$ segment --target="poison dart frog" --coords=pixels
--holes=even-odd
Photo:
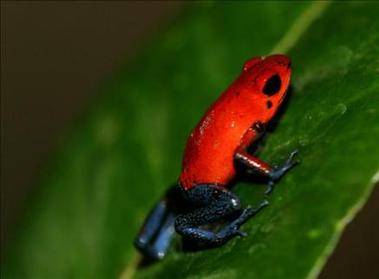
[[[240,200],[230,189],[232,182],[239,170],[238,165],[242,165],[247,169],[259,174],[268,181],[267,195],[271,192],[275,183],[290,169],[298,162],[295,158],[297,150],[293,151],[285,162],[278,167],[273,167],[251,154],[248,148],[260,138],[264,132],[267,125],[276,114],[288,91],[291,74],[291,61],[286,55],[272,55],[267,57],[256,57],[249,60],[244,64],[242,71],[237,78],[208,109],[188,138],[182,164],[182,170],[177,184],[168,190],[164,196],[151,211],[136,238],[134,243],[137,249],[145,256],[151,259],[162,259],[166,254],[175,231],[185,239],[204,249],[223,245],[235,236],[247,236],[239,228],[269,203],[265,200],[256,208],[249,207],[242,208]],[[218,230],[209,228],[210,224],[221,222],[225,225]]]

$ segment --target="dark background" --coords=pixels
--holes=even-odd
[[[37,179],[40,168],[57,146],[59,140],[66,132],[77,115],[91,102],[98,84],[136,53],[142,41],[171,23],[186,4],[181,2],[124,2],[118,1],[96,2],[52,2],[39,1],[25,2],[1,1],[1,235],[2,257],[16,223],[25,209],[25,201]],[[374,214],[379,212],[379,190],[377,186],[375,192],[364,209],[347,228],[336,250],[323,271],[321,278],[379,278],[379,218]]]

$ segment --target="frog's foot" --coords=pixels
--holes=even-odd
[[[278,167],[279,166],[274,167],[272,171],[270,172],[269,177],[269,181],[267,186],[267,190],[265,192],[266,195],[271,193],[274,187],[276,182],[282,178],[286,173],[296,165],[299,163],[299,160],[296,160],[295,157],[298,153],[298,150],[293,150],[295,151],[291,152],[288,158],[285,162],[285,163]]]
[[[235,236],[239,236],[244,237],[248,234],[240,230],[240,227],[259,212],[261,210],[269,204],[268,200],[264,200],[257,208],[248,207],[244,209],[238,218],[233,221],[221,230],[217,235],[221,238],[225,238],[229,239]]]

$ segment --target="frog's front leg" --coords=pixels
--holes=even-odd
[[[300,162],[294,159],[299,150],[292,151],[288,158],[282,165],[278,166],[271,166],[258,158],[248,154],[246,150],[238,150],[235,155],[235,160],[243,164],[249,168],[267,177],[268,179],[268,187],[265,194],[271,193],[273,189],[276,182],[280,180],[280,178],[294,166]]]

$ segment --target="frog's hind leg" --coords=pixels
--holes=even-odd
[[[243,236],[247,235],[239,230],[240,226],[262,209],[267,203],[265,200],[258,209],[247,208],[241,211],[241,206],[239,198],[231,192],[223,188],[213,185],[200,185],[188,190],[185,194],[188,201],[194,204],[194,210],[186,214],[179,215],[176,219],[175,226],[176,231],[185,238],[196,243],[205,248],[220,246],[226,243],[227,241],[236,236]],[[220,221],[221,220],[227,220],[230,222],[217,232],[200,228],[202,226]]]
[[[170,212],[167,216],[159,231],[154,240],[151,244],[148,251],[149,255],[150,258],[158,260],[163,258],[166,254],[170,246],[170,245],[175,233],[175,229],[174,227],[176,216],[174,213]]]
[[[145,221],[139,232],[136,237],[134,243],[135,247],[144,255],[150,257],[150,251],[151,243],[153,239],[156,235],[164,222],[168,210],[167,205],[167,199],[162,199],[164,200],[159,201],[151,211]]]
[[[169,189],[163,199],[158,202],[149,214],[135,239],[134,244],[137,249],[146,257],[153,260],[157,260],[164,257],[169,247],[175,231],[174,226],[176,215],[175,211],[176,211],[175,201],[178,191],[177,186],[176,186]]]

